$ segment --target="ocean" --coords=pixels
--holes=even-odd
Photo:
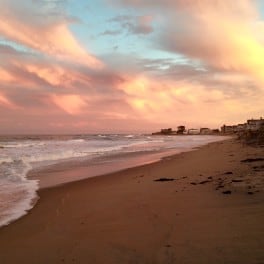
[[[39,188],[55,186],[55,185],[81,179],[78,177],[69,179],[63,176],[47,180],[43,174],[41,178],[35,177],[30,177],[30,171],[40,171],[48,168],[51,170],[60,164],[67,164],[74,167],[84,163],[86,167],[91,167],[91,172],[87,177],[105,174],[117,170],[123,169],[156,161],[163,157],[182,152],[213,142],[225,139],[220,136],[201,136],[197,135],[193,136],[159,136],[132,134],[131,135],[109,134],[98,134],[96,135],[55,135],[33,136],[0,136],[0,227],[8,224],[26,214],[29,210],[33,208],[39,198],[37,192]]]

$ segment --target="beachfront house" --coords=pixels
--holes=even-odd
[[[171,134],[172,132],[172,128],[168,128],[164,129],[161,129],[161,134]]]
[[[224,134],[229,134],[238,133],[240,134],[246,131],[257,131],[262,128],[264,128],[264,120],[262,117],[259,119],[251,119],[247,120],[247,122],[243,124],[234,125],[226,126],[228,125],[223,125],[221,128],[221,133]]]
[[[264,127],[264,120],[262,117],[259,119],[253,119],[247,120],[246,126],[247,128],[247,130],[251,130],[254,131],[258,130],[262,127]]]
[[[184,134],[185,130],[185,126],[181,125],[177,127],[177,134]]]
[[[220,130],[218,129],[212,129],[212,134],[219,134],[220,132]]]
[[[176,131],[173,131],[172,128],[164,128],[166,129],[161,129],[159,132],[155,132],[151,134],[153,135],[171,135],[176,134]]]
[[[231,134],[236,132],[237,130],[237,126],[229,125],[223,125],[221,128],[221,133],[226,134]]]
[[[245,124],[238,124],[237,126],[237,130],[238,132],[245,131],[247,128],[247,123],[243,123]]]
[[[198,129],[188,129],[188,135],[199,135],[200,134],[200,130]]]
[[[212,133],[212,130],[208,128],[200,128],[200,134],[203,135],[208,135]]]

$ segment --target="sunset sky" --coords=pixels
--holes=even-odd
[[[86,0],[0,0],[0,134],[39,133],[83,133],[150,132],[165,127],[175,128],[179,125],[185,125],[189,128],[209,127],[218,129],[223,123],[228,124],[244,122],[249,118],[258,118],[264,115],[264,1],[258,0]]]

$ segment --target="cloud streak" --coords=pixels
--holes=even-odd
[[[72,94],[74,95],[66,94],[68,95],[63,95],[57,96],[59,95],[54,95],[53,94],[52,99],[56,105],[57,105],[66,112],[70,114],[75,115],[81,113],[83,108],[86,106],[86,101],[81,96]]]

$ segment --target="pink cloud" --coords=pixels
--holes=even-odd
[[[173,25],[174,19],[169,20],[168,29],[163,35],[162,44],[170,50],[176,52],[180,52],[194,58],[199,59],[205,63],[221,69],[239,71],[252,73],[256,77],[261,77],[258,71],[258,66],[263,66],[263,62],[260,58],[264,56],[264,48],[262,44],[254,34],[252,27],[254,20],[250,20],[250,14],[245,14],[242,17],[230,14],[228,9],[228,5],[222,4],[216,8],[212,0],[211,3],[197,11],[193,6],[189,8],[185,8],[181,14],[184,21],[190,20],[193,23],[186,23],[183,29]],[[241,5],[237,2],[238,7]],[[245,1],[240,2],[245,4]]]
[[[13,80],[13,76],[7,71],[4,69],[0,67],[0,80],[4,82],[9,82]]]
[[[53,95],[52,98],[53,102],[59,107],[69,114],[74,115],[80,114],[81,113],[83,108],[86,106],[86,102],[85,99],[78,95],[72,94],[68,94],[66,95]]]
[[[226,122],[235,123],[241,121],[246,118],[249,112],[257,115],[263,110],[261,97],[254,95],[254,91],[250,91],[245,86],[245,91],[246,95],[242,97],[228,95],[222,90],[209,88],[204,85],[188,81],[164,80],[159,80],[156,78],[150,78],[141,74],[140,75],[131,77],[127,76],[127,82],[120,84],[119,89],[122,89],[127,95],[126,100],[138,115],[146,120],[147,123],[157,119],[161,124],[169,126],[176,123],[183,123],[189,126],[207,126],[209,125],[218,127],[221,123]],[[241,82],[238,75],[234,80],[232,75],[230,81]],[[252,97],[255,97],[255,104],[252,104]],[[243,111],[247,109],[246,113]],[[239,89],[244,89],[240,87]]]
[[[257,15],[256,9],[254,5],[256,1],[248,0],[236,0],[227,2],[220,0],[204,0],[200,1],[194,0],[162,0],[164,1],[156,0],[143,0],[145,1],[139,0],[107,0],[115,5],[119,4],[120,5],[138,8],[145,8],[155,10],[165,10],[173,12],[182,11],[187,11],[192,10],[192,12],[202,15],[210,11],[218,10],[226,15],[229,15],[233,17],[241,18],[246,19],[244,18],[249,18],[256,17]]]
[[[0,93],[0,105],[1,105],[10,109],[15,109],[17,108],[15,104],[10,101],[7,97]]]
[[[99,68],[103,67],[103,63],[94,56],[88,53],[78,42],[68,28],[68,21],[61,19],[57,19],[49,20],[49,13],[45,14],[42,14],[43,18],[38,14],[39,10],[34,10],[34,5],[32,5],[28,11],[25,7],[19,9],[13,1],[5,1],[1,4],[0,17],[1,15],[0,26],[0,33],[3,37],[16,43],[21,44],[58,59],[61,60],[83,64],[91,68]],[[37,21],[34,16],[40,16]],[[23,16],[23,21],[19,18]],[[30,14],[30,10],[34,15]],[[28,20],[32,18],[33,21]]]

